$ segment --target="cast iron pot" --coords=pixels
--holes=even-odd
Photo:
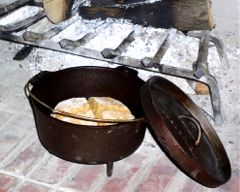
[[[40,140],[43,146],[51,153],[65,160],[78,163],[87,164],[107,164],[107,172],[110,177],[112,173],[113,162],[120,160],[130,155],[139,147],[143,140],[146,127],[143,117],[144,115],[141,107],[140,90],[144,83],[141,79],[137,77],[137,72],[128,68],[120,67],[114,69],[98,67],[77,67],[53,72],[42,72],[30,79],[25,88],[25,92],[29,99],[33,111],[38,134]],[[130,110],[136,118],[135,120],[123,122],[116,124],[102,127],[96,126],[77,125],[61,121],[50,116],[53,108],[61,101],[75,97],[90,97],[92,96],[101,97],[101,96],[114,98],[124,103]],[[28,89],[31,83],[32,89]]]
[[[63,159],[74,162],[86,164],[107,164],[107,172],[109,176],[112,174],[113,163],[130,155],[139,147],[143,140],[147,122],[150,131],[153,137],[160,147],[174,164],[191,178],[205,186],[210,187],[217,187],[227,182],[231,176],[231,168],[229,159],[222,143],[211,125],[202,113],[200,109],[184,92],[171,82],[163,78],[155,76],[144,82],[137,76],[137,71],[124,67],[120,67],[115,69],[95,67],[77,67],[55,72],[42,72],[31,79],[25,86],[25,92],[29,98],[34,113],[36,125],[41,143],[53,154]],[[93,96],[107,96],[112,97],[121,101],[127,105],[136,118],[133,120],[110,120],[118,124],[100,127],[77,125],[61,121],[50,116],[57,103],[63,100],[74,97],[90,97]],[[30,84],[33,86],[30,90]],[[63,114],[69,117],[69,114]],[[82,119],[83,117],[76,117]]]

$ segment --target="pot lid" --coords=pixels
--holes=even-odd
[[[231,168],[229,160],[225,150],[218,136],[206,118],[201,112],[200,108],[179,88],[169,81],[163,78],[155,76],[148,80],[142,88],[141,91],[141,98],[142,104],[145,114],[150,126],[150,131],[161,149],[162,149],[173,163],[181,170],[190,177],[201,184],[210,187],[217,187],[227,182],[231,176]]]

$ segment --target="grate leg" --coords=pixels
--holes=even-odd
[[[159,72],[167,75],[174,76],[191,80],[196,81],[203,83],[207,85],[209,89],[212,106],[213,113],[214,117],[214,120],[216,124],[222,124],[223,122],[223,117],[221,109],[221,103],[220,94],[217,82],[215,78],[209,73],[208,68],[207,56],[208,57],[209,42],[211,39],[210,32],[208,31],[201,31],[201,36],[197,61],[195,62],[193,66],[193,70],[189,70],[173,67],[167,65],[151,62],[151,64],[147,63],[148,64],[143,66],[148,67],[154,67],[158,68]],[[215,43],[216,41],[219,45],[219,42],[215,40]],[[221,47],[221,43],[219,46]],[[200,35],[197,36],[200,37]]]

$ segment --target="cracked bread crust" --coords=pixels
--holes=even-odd
[[[54,110],[54,112],[60,112],[62,111],[78,115],[94,118],[103,119],[115,119],[128,120],[136,118],[131,114],[131,113],[129,109],[121,102],[112,98],[108,97],[91,97],[87,100],[86,98],[73,98],[62,101],[57,104]],[[60,120],[71,123],[76,124],[82,125],[97,126],[102,126],[111,125],[114,123],[106,123],[96,122],[86,121],[65,116],[57,114],[51,114],[51,116]]]

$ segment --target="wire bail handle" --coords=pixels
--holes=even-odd
[[[120,119],[105,119],[93,118],[80,115],[78,115],[71,113],[59,110],[55,110],[50,106],[38,98],[31,92],[30,88],[31,84],[33,87],[34,85],[41,77],[47,73],[51,73],[52,72],[48,72],[42,71],[44,72],[41,72],[37,75],[28,81],[24,87],[24,92],[26,96],[28,99],[30,98],[34,100],[41,105],[48,109],[53,114],[61,115],[64,116],[76,119],[88,121],[94,122],[107,123],[129,123],[136,122],[145,121],[145,119],[144,117],[133,119],[128,120]]]

